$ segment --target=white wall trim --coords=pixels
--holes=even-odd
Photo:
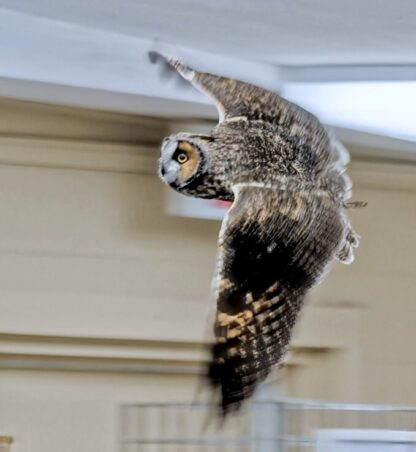
[[[73,337],[21,334],[9,334],[1,333],[0,338],[0,368],[54,369],[60,370],[135,372],[176,373],[200,373],[208,357],[202,344],[179,341],[161,341],[129,339],[86,337]]]
[[[31,335],[7,334],[0,334],[0,369],[31,369],[108,372],[139,373],[158,373],[203,374],[209,361],[208,345],[201,343],[185,343],[170,341],[128,340],[109,338],[78,338]],[[312,345],[297,348],[293,346],[284,361],[284,366],[307,366],[316,355],[329,352],[332,348]]]
[[[87,142],[53,139],[17,138],[0,137],[0,165],[28,166],[67,169],[72,170],[106,171],[143,174],[157,176],[157,159],[160,151],[157,146],[94,142]],[[349,172],[356,188],[362,188],[407,191],[416,191],[416,165],[412,165],[395,162],[368,161],[355,158],[349,166]]]
[[[66,140],[26,138],[14,138],[0,137],[0,165],[44,167],[74,170],[108,171],[147,174],[156,175],[159,149],[154,146],[121,144],[117,143],[85,142]]]
[[[350,165],[349,173],[353,181],[353,187],[363,189],[372,189],[390,191],[397,191],[416,192],[416,165],[408,165],[395,163],[367,161],[354,160]]]
[[[0,368],[52,369],[61,370],[100,371],[111,372],[202,373],[209,360],[209,344],[198,341],[159,340],[128,338],[71,336],[59,336],[43,334],[27,334],[7,332],[0,332]],[[332,350],[349,349],[357,326],[357,313],[351,310],[311,306],[305,311],[292,343],[291,349],[285,360],[285,365],[290,366],[307,365],[317,354],[326,353]]]

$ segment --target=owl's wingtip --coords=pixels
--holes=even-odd
[[[169,66],[177,71],[184,79],[188,80],[192,80],[195,74],[195,71],[183,63],[178,59],[173,57],[167,56],[157,51],[148,51],[148,55],[149,61],[153,64],[159,64],[161,63]]]
[[[188,80],[192,80],[195,74],[195,71],[186,65],[181,62],[180,60],[173,58],[168,58],[167,57],[166,62],[175,69],[176,69],[179,74],[185,79]]]
[[[169,65],[176,69],[176,65],[177,66],[181,65],[180,61],[154,50],[152,50],[147,53],[149,61],[153,64],[160,64],[160,63]]]

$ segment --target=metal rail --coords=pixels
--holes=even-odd
[[[315,450],[316,440],[316,431],[324,429],[371,429],[416,431],[416,407],[404,406],[321,402],[317,401],[282,400],[271,402],[254,402],[242,413],[233,417],[222,425],[217,420],[214,406],[205,404],[163,403],[125,404],[121,410],[121,443],[122,451],[129,452],[223,452],[228,451],[267,452],[303,452]]]

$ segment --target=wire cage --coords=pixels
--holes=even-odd
[[[307,452],[316,450],[316,435],[318,431],[326,429],[364,429],[410,431],[416,431],[416,407],[411,407],[288,401],[254,402],[242,413],[231,417],[222,425],[212,406],[204,404],[192,404],[177,403],[124,405],[121,410],[121,452],[283,452]]]

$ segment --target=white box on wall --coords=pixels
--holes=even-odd
[[[191,197],[180,194],[167,187],[165,197],[165,206],[166,212],[170,215],[204,219],[222,220],[232,203],[230,202],[215,200],[209,200]]]

